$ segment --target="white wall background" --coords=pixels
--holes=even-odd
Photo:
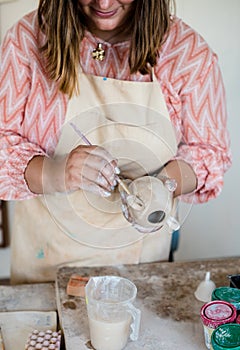
[[[226,175],[224,188],[222,193],[217,199],[213,200],[206,204],[197,205],[192,208],[188,217],[181,230],[181,238],[179,248],[175,256],[176,260],[190,260],[202,258],[232,256],[240,255],[239,205],[237,199],[240,194],[239,173],[240,175],[240,160],[239,156],[240,144],[240,139],[239,135],[240,129],[240,71],[239,67],[240,57],[240,41],[238,37],[240,32],[240,23],[239,19],[240,9],[240,0],[176,0],[177,6],[177,14],[198,31],[208,42],[218,55],[226,89],[229,116],[228,125],[231,138],[233,158],[233,163],[232,167]]]
[[[240,9],[240,0],[176,0],[177,10],[177,15],[181,17],[205,38],[213,49],[217,52],[225,83],[228,103],[229,120],[228,125],[232,141],[233,165],[230,171],[226,174],[224,190],[218,198],[206,204],[197,205],[190,209],[187,205],[183,205],[181,212],[182,216],[188,215],[181,229],[180,244],[174,260],[193,260],[197,259],[240,255],[239,213],[237,199],[240,194],[239,176],[240,168],[239,152],[240,110],[240,71],[239,67],[240,57],[240,23],[239,19]],[[17,0],[0,4],[0,39],[4,36],[5,31],[20,17],[37,6],[38,0]],[[9,264],[10,248],[0,250],[0,277],[5,277],[9,275]]]

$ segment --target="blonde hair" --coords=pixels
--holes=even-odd
[[[40,48],[46,58],[47,64],[46,69],[50,79],[58,82],[60,91],[67,94],[71,97],[74,93],[79,91],[77,75],[79,64],[79,49],[84,36],[84,32],[87,27],[87,22],[78,0],[40,0],[38,8],[38,18],[39,26],[45,37],[45,44]],[[174,4],[172,0],[134,0],[132,4],[131,20],[129,20],[129,27],[124,30],[131,32],[129,59],[129,64],[131,73],[139,72],[143,74],[149,73],[149,64],[153,67],[156,63],[159,50],[165,39],[169,30],[170,24],[171,4]]]

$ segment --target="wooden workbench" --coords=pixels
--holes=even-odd
[[[71,297],[66,294],[66,287],[71,274],[76,273],[83,276],[116,275],[127,278],[134,282],[138,289],[137,300],[137,306],[142,310],[142,318],[140,336],[138,342],[131,342],[127,345],[126,350],[139,350],[143,349],[156,350],[201,350],[206,348],[203,336],[203,330],[199,314],[202,303],[195,298],[194,293],[198,285],[205,277],[206,271],[211,271],[211,277],[217,287],[229,285],[228,275],[240,273],[240,257],[239,258],[225,259],[191,262],[155,263],[95,268],[71,267],[63,267],[58,271],[56,283],[59,316],[64,333],[67,350],[77,350],[92,349],[89,340],[89,334],[85,300],[81,298]]]
[[[43,284],[34,284],[14,286],[0,286],[0,326],[2,331],[2,335],[4,340],[5,350],[24,350],[27,339],[33,329],[38,329],[45,330],[50,329],[55,330],[57,327],[57,312],[55,292],[55,288],[54,283],[45,283]]]
[[[22,311],[29,311],[58,312],[61,326],[64,333],[66,350],[79,350],[92,349],[89,340],[89,333],[86,312],[85,300],[81,298],[71,297],[66,294],[66,286],[71,275],[75,273],[85,276],[110,275],[118,275],[129,279],[135,283],[138,289],[137,305],[142,311],[142,318],[140,336],[138,342],[131,342],[127,345],[126,350],[170,350],[174,349],[183,350],[206,350],[203,337],[203,332],[199,314],[202,303],[194,298],[194,292],[200,282],[204,279],[206,271],[211,271],[211,277],[217,287],[229,285],[228,274],[240,274],[240,258],[229,258],[190,262],[156,263],[95,268],[73,267],[63,267],[57,272],[56,284],[39,284],[16,286],[0,286],[0,319],[2,313]],[[16,349],[12,348],[7,350],[20,350],[20,346]]]

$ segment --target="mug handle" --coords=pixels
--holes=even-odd
[[[169,216],[168,220],[167,218],[167,223],[169,230],[169,232],[175,231],[179,230],[180,226],[180,224],[175,217],[171,216]]]
[[[133,321],[130,326],[132,330],[132,331],[130,334],[130,338],[132,341],[136,341],[138,339],[140,328],[141,315],[141,311],[133,306],[133,305],[129,303],[128,306],[128,310],[127,310],[131,315],[133,319]]]

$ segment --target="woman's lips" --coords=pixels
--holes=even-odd
[[[93,14],[98,17],[103,18],[109,18],[113,16],[117,13],[117,10],[115,10],[104,12],[94,9],[92,9]]]

